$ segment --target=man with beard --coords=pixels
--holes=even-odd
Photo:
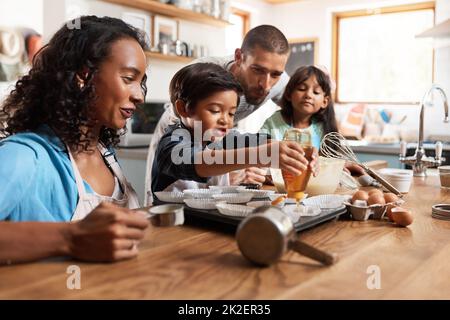
[[[220,57],[208,57],[196,60],[195,62],[208,62],[218,64],[233,74],[240,84],[244,93],[240,98],[240,102],[234,117],[235,123],[247,117],[270,99],[277,104],[280,102],[289,77],[284,70],[289,54],[289,44],[282,32],[273,26],[269,25],[261,25],[254,28],[247,33],[240,48],[236,49],[234,56]],[[147,158],[147,165],[145,185],[146,205],[152,202],[147,192],[151,189],[151,171],[156,148],[166,128],[177,120],[172,108],[168,108],[161,117],[156,128],[151,141]],[[264,182],[266,171],[259,168],[249,168],[230,177],[232,184],[238,184],[243,182],[260,184]]]

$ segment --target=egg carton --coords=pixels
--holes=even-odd
[[[371,218],[377,220],[381,220],[385,217],[387,210],[389,206],[398,206],[404,203],[403,199],[398,201],[387,203],[382,205],[380,204],[376,204],[364,206],[358,206],[353,204],[349,202],[344,202],[344,204],[347,208],[347,209],[350,214],[352,219],[359,221],[365,221]]]

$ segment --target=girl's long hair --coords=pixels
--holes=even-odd
[[[281,114],[287,119],[293,120],[293,107],[291,101],[289,101],[292,94],[300,84],[306,81],[310,76],[315,75],[316,78],[325,95],[329,98],[328,106],[313,115],[312,120],[323,124],[324,134],[331,132],[336,132],[338,131],[334,108],[334,105],[331,92],[331,82],[329,76],[317,67],[309,65],[310,66],[303,66],[298,68],[290,79],[285,89],[282,99]]]

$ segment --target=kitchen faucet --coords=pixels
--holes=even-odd
[[[424,134],[424,113],[425,103],[431,93],[435,90],[440,93],[444,103],[444,111],[445,115],[444,122],[449,123],[448,112],[448,101],[444,91],[438,84],[432,84],[423,97],[421,103],[420,121],[419,130],[419,137],[417,147],[414,155],[412,156],[406,157],[406,142],[402,141],[400,145],[400,155],[399,159],[401,163],[412,165],[413,169],[413,175],[422,177],[426,176],[426,171],[427,167],[432,167],[439,166],[446,159],[442,157],[442,142],[438,141],[435,146],[435,158],[426,156],[425,150],[423,146]]]

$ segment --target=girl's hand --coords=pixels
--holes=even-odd
[[[313,150],[312,159],[309,164],[309,166],[311,170],[314,177],[317,177],[318,173],[319,175],[320,168],[318,158],[319,158],[318,151],[315,147]]]
[[[137,245],[143,238],[149,222],[144,213],[123,208],[121,208],[109,203],[102,203],[82,220],[72,224],[68,236],[69,250],[69,254],[73,257],[81,260],[109,262],[127,259],[137,256],[138,252]]]

